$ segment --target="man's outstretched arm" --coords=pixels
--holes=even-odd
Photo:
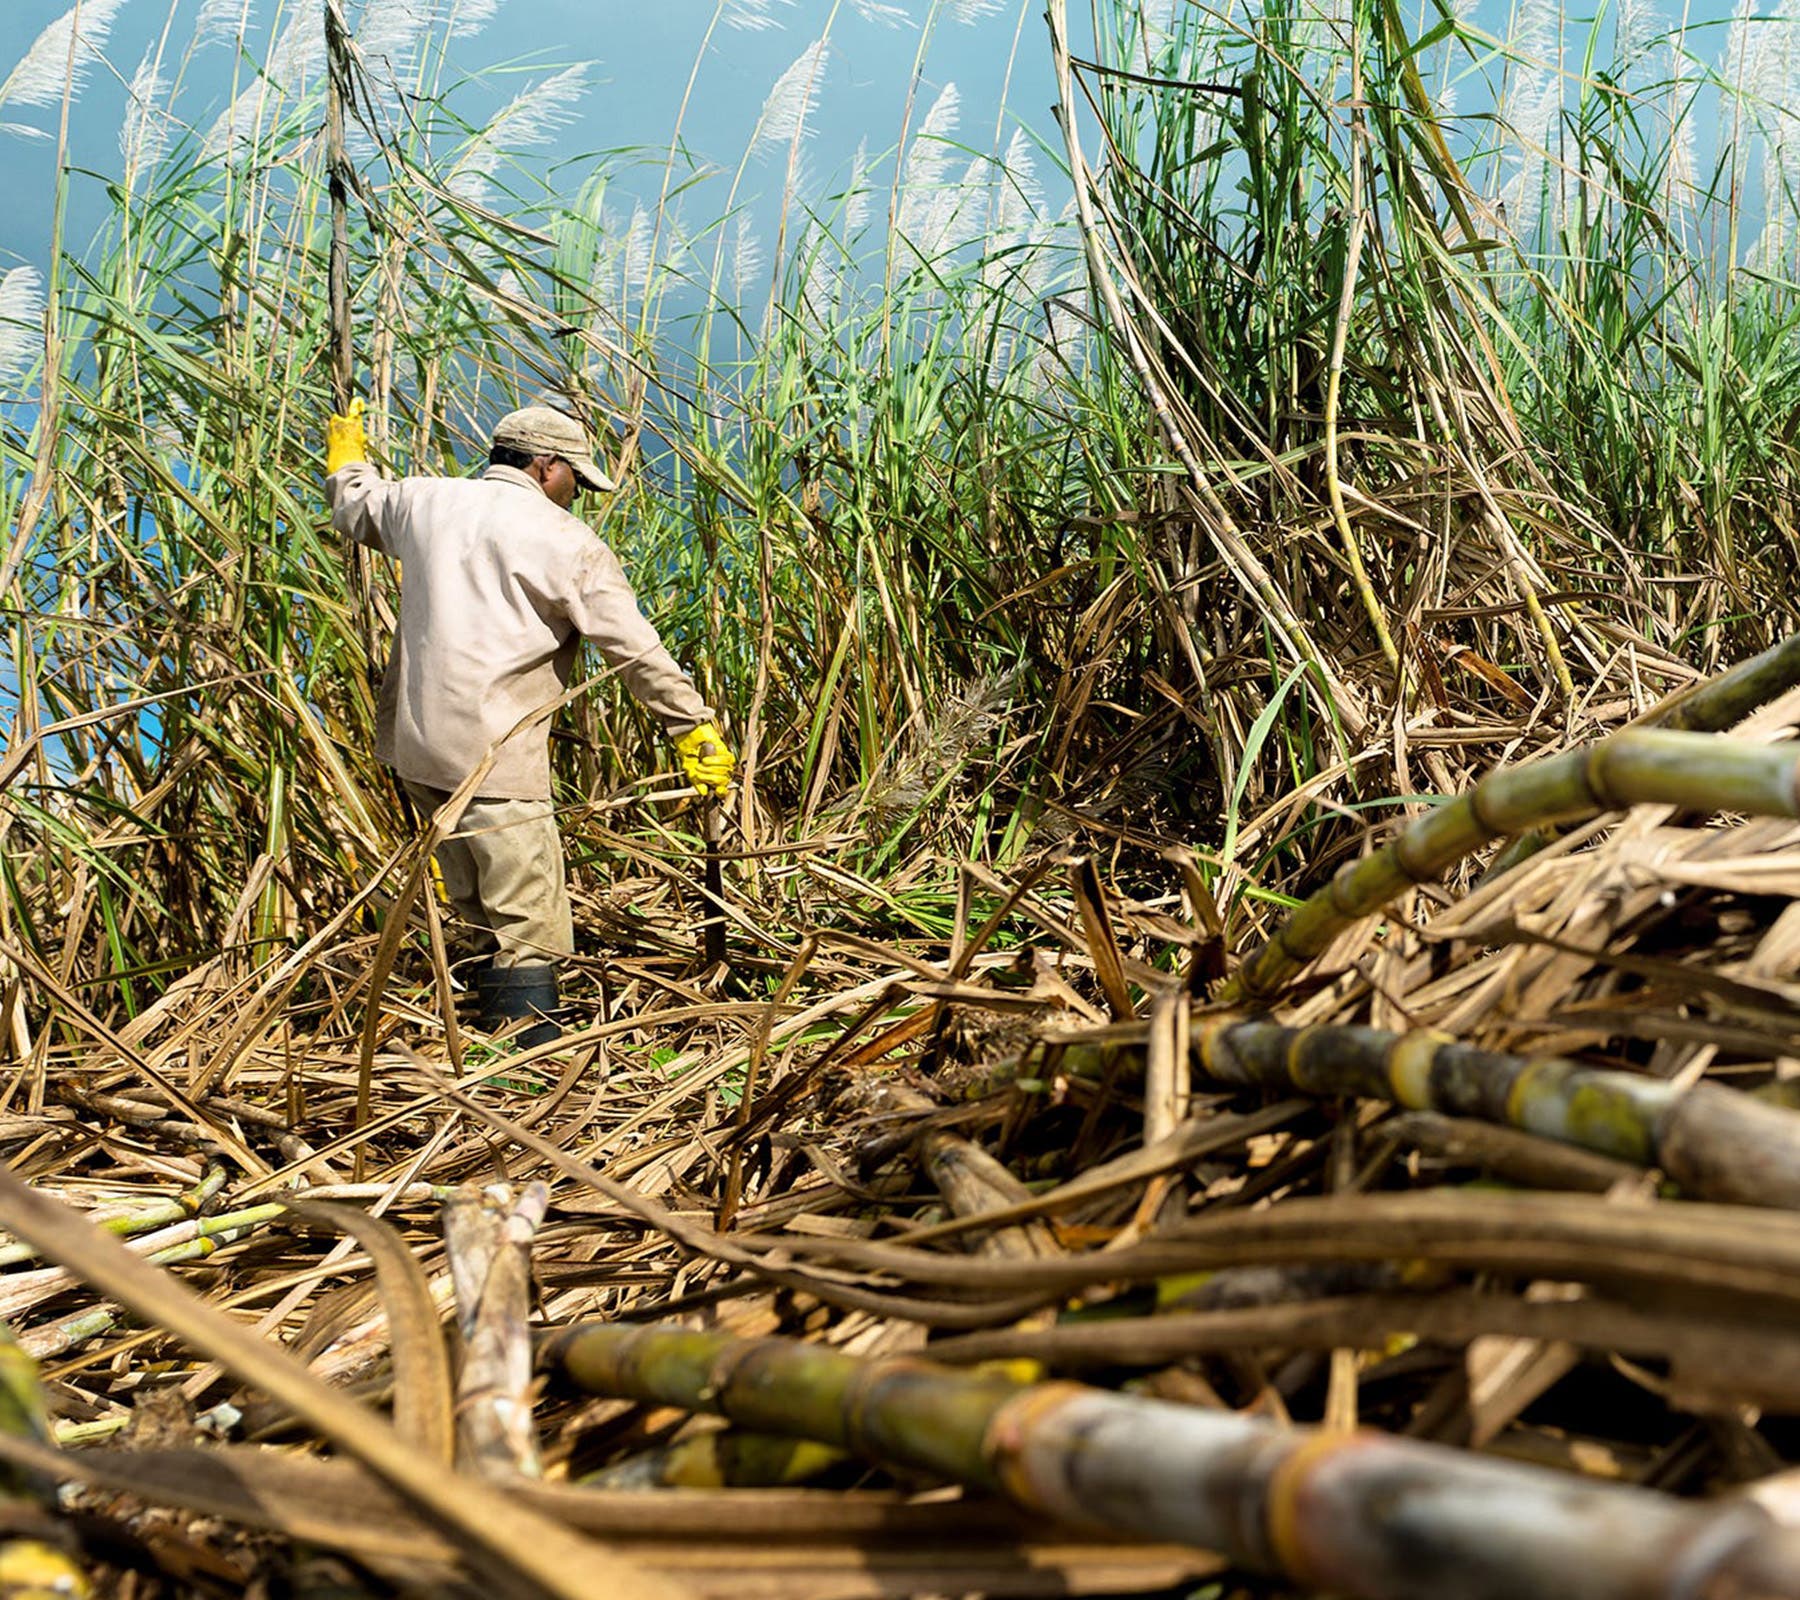
[[[571,622],[592,641],[636,698],[661,721],[678,749],[686,775],[695,786],[722,796],[729,788],[736,762],[716,724],[715,716],[645,616],[614,552],[597,538],[585,561],[568,608]]]

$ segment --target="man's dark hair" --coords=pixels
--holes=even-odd
[[[536,453],[516,447],[502,444],[493,444],[490,450],[489,465],[509,467],[520,470],[526,470],[535,458]]]

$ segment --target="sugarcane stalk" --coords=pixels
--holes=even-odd
[[[934,1128],[921,1139],[920,1159],[926,1173],[957,1217],[974,1216],[1030,1201],[1032,1192],[994,1156],[968,1139]],[[1041,1220],[997,1228],[984,1237],[977,1248],[980,1254],[1027,1260],[1061,1254],[1053,1235]]]
[[[348,204],[352,175],[345,139],[345,108],[354,83],[350,38],[337,0],[324,0],[324,21],[327,61],[326,88],[326,155],[330,226],[328,262],[328,299],[330,363],[334,410],[346,415],[355,397],[353,328],[349,278]],[[372,579],[369,552],[353,540],[345,538],[344,551],[356,601],[356,621],[369,670],[375,670],[375,650],[372,617]]]
[[[1800,1597],[1800,1537],[1749,1503],[1701,1505],[1633,1487],[1585,1483],[1562,1473],[1370,1432],[1337,1435],[1279,1427],[1262,1419],[1059,1383],[1021,1385],[912,1360],[867,1361],[788,1339],[747,1340],[667,1326],[629,1327],[588,1324],[558,1332],[546,1344],[547,1361],[590,1392],[722,1414],[750,1428],[823,1440],[876,1461],[1003,1495],[1029,1512],[1074,1525],[1199,1546],[1307,1589],[1373,1600],[1648,1600],[1705,1595]]]
[[[1193,1070],[1212,1080],[1329,1098],[1349,1095],[1387,1101],[1405,1108],[1501,1124],[1640,1167],[1658,1166],[1688,1195],[1709,1200],[1782,1209],[1800,1209],[1800,1113],[1709,1082],[1686,1086],[1627,1072],[1589,1067],[1563,1057],[1525,1055],[1475,1049],[1434,1030],[1396,1031],[1326,1023],[1303,1028],[1196,1013],[1191,1022]],[[1147,1030],[1141,1025],[1088,1042],[1079,1034],[1059,1034],[1035,1049],[1056,1051],[1060,1071],[1128,1079],[1144,1072]],[[1016,1067],[1029,1073],[1033,1058],[1028,1054]]]
[[[1800,816],[1796,783],[1800,746],[1755,744],[1718,735],[1660,730],[1631,730],[1539,762],[1494,770],[1465,794],[1417,819],[1390,843],[1340,869],[1331,882],[1298,907],[1270,939],[1247,958],[1219,992],[1221,1000],[1267,1003],[1353,923],[1374,913],[1414,884],[1435,881],[1455,863],[1494,840],[1639,804],[1667,804],[1689,809],[1788,817]]]
[[[221,1164],[211,1164],[199,1181],[179,1195],[165,1199],[133,1212],[94,1220],[96,1226],[119,1237],[133,1237],[195,1215],[220,1192],[230,1174]],[[14,1241],[0,1247],[0,1269],[37,1258],[39,1252],[24,1242]]]
[[[119,1307],[104,1304],[20,1333],[20,1344],[33,1359],[48,1360],[83,1342],[111,1330],[120,1321]],[[175,1265],[208,1258],[228,1246],[245,1240],[269,1217],[227,1223],[204,1236],[195,1235],[149,1253],[146,1258],[157,1266]],[[31,1287],[14,1292],[6,1301],[4,1315],[15,1318],[73,1285],[74,1278],[58,1269],[50,1269]]]
[[[109,1332],[119,1324],[124,1314],[120,1307],[110,1304],[102,1304],[58,1320],[22,1331],[19,1336],[21,1347],[36,1360],[47,1361],[61,1356],[78,1345]]]
[[[878,1115],[898,1114],[918,1118],[923,1129],[916,1143],[921,1164],[955,1217],[970,1217],[1030,1201],[1031,1194],[1022,1182],[996,1158],[970,1140],[924,1121],[939,1108],[928,1097],[904,1084],[884,1079],[861,1086],[853,1098]],[[983,1255],[1028,1259],[1060,1254],[1053,1235],[1040,1221],[997,1228],[985,1236],[978,1248]]]
[[[285,1208],[279,1204],[265,1204],[211,1217],[190,1218],[131,1241],[129,1248],[157,1264],[173,1264],[208,1256],[229,1243],[237,1242],[257,1227],[281,1215]],[[49,1267],[0,1277],[0,1317],[14,1318],[79,1281],[77,1275],[62,1267]]]
[[[131,1424],[134,1414],[123,1410],[86,1422],[57,1422],[52,1424],[52,1435],[55,1444],[65,1450],[113,1440]]]
[[[463,1360],[456,1393],[458,1463],[497,1481],[540,1477],[542,1469],[531,1406],[530,1247],[547,1209],[548,1187],[533,1181],[516,1200],[501,1186],[484,1194],[470,1189],[454,1197],[444,1211],[444,1231],[457,1305],[457,1324],[463,1343]]]
[[[1639,726],[1694,732],[1717,732],[1734,726],[1759,707],[1800,684],[1800,633],[1793,634],[1748,661],[1741,662],[1708,680],[1672,696],[1646,714]]]
[[[259,1227],[279,1214],[279,1208],[257,1207],[230,1217],[203,1220],[194,1226],[194,1234],[146,1256],[155,1265],[169,1265],[207,1258],[230,1245],[250,1237]]]
[[[0,1541],[0,1595],[9,1600],[85,1600],[92,1592],[87,1577],[73,1555],[66,1533],[53,1521],[58,1487],[49,1478],[20,1468],[0,1470],[0,1508],[12,1536]],[[48,1411],[35,1362],[0,1325],[0,1432],[42,1444],[50,1443]]]
[[[1507,1127],[1473,1119],[1449,1117],[1434,1111],[1407,1112],[1382,1124],[1381,1133],[1433,1161],[1478,1168],[1494,1178],[1528,1188],[1603,1194],[1638,1171],[1632,1164]]]
[[[1065,1322],[1041,1328],[1008,1328],[932,1342],[931,1357],[952,1365],[1030,1359],[1061,1370],[1156,1366],[1234,1350],[1320,1350],[1346,1345],[1365,1350],[1383,1349],[1396,1334],[1458,1347],[1491,1337],[1572,1342],[1595,1352],[1649,1357],[1670,1363],[1683,1395],[1703,1394],[1725,1405],[1754,1404],[1789,1416],[1800,1412],[1800,1338],[1762,1322],[1735,1323],[1657,1309],[1648,1311],[1602,1299],[1534,1300],[1509,1292],[1453,1290],[1435,1293],[1349,1293],[1296,1301]]]
[[[1800,636],[1799,632],[1706,681],[1672,695],[1638,719],[1634,726],[1639,729],[1662,728],[1678,731],[1719,732],[1734,726],[1756,709],[1800,684]],[[1479,882],[1486,883],[1537,854],[1558,836],[1555,829],[1532,829],[1510,842],[1484,871]]]

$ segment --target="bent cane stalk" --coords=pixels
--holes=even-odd
[[[1350,925],[1379,910],[1412,885],[1434,881],[1458,861],[1495,840],[1640,804],[1666,804],[1707,811],[1735,811],[1757,816],[1800,816],[1796,784],[1800,747],[1759,745],[1717,735],[1659,730],[1631,730],[1536,763],[1496,769],[1465,794],[1416,820],[1394,841],[1340,869],[1328,885],[1306,900],[1221,988],[1219,999],[1256,1004],[1270,1001]]]
[[[1647,713],[1640,726],[1692,732],[1720,732],[1736,724],[1753,711],[1800,684],[1800,633],[1793,634],[1757,655],[1667,699]]]
[[[877,1460],[1004,1495],[1028,1511],[1080,1526],[1197,1545],[1314,1590],[1374,1600],[1624,1600],[1668,1600],[1701,1593],[1800,1597],[1800,1538],[1749,1505],[1695,1505],[1641,1489],[1583,1483],[1562,1474],[1383,1435],[1281,1428],[1256,1418],[1057,1383],[1022,1385],[909,1360],[865,1361],[817,1346],[781,1339],[751,1341],[675,1328],[585,1325],[554,1334],[544,1350],[547,1361],[590,1392],[722,1414],[754,1430],[819,1439]]]
[[[1198,1015],[1191,1019],[1191,1061],[1196,1071],[1211,1079],[1327,1098],[1355,1096],[1504,1125],[1644,1167],[1658,1166],[1689,1196],[1714,1201],[1800,1211],[1800,1114],[1705,1081],[1685,1088],[1669,1081],[1588,1066],[1556,1056],[1529,1056],[1472,1048],[1434,1030],[1397,1032],[1343,1024],[1288,1028],[1270,1022]],[[1057,1033],[1016,1063],[1016,1075],[1029,1075],[1040,1052],[1054,1052],[1059,1071],[1127,1080],[1144,1072],[1148,1029],[1139,1024],[1107,1030],[1103,1038]]]
[[[1794,634],[1754,657],[1662,701],[1634,725],[1638,730],[1658,728],[1676,731],[1715,733],[1731,728],[1760,707],[1800,685],[1800,634]],[[1552,829],[1533,829],[1512,841],[1481,874],[1484,884],[1539,852],[1556,836]]]

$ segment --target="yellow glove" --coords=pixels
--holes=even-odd
[[[326,447],[326,476],[330,476],[348,464],[365,462],[367,458],[367,443],[363,420],[365,408],[364,402],[359,397],[350,403],[348,415],[332,414],[328,421]]]
[[[731,785],[737,761],[715,724],[707,722],[689,731],[675,743],[684,771],[690,782],[704,794],[709,792],[723,799]]]

